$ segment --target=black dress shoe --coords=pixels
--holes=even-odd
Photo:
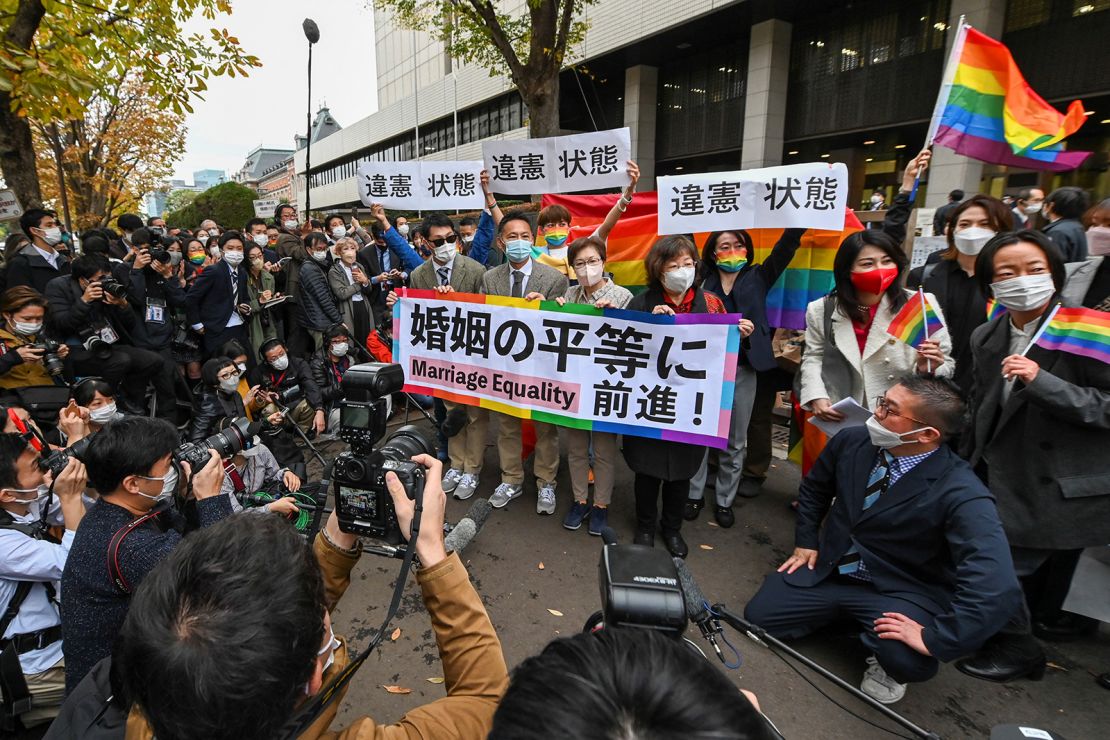
[[[1059,618],[1052,621],[1036,621],[1033,626],[1033,634],[1037,637],[1047,641],[1060,642],[1070,642],[1094,634],[1098,628],[1098,621],[1085,616],[1064,612]]]
[[[636,531],[633,538],[633,544],[649,546],[650,547],[654,547],[654,532],[651,530],[641,530]]]
[[[723,528],[731,528],[735,522],[735,516],[731,507],[727,507],[717,506],[715,512],[715,519],[719,526]]]
[[[993,638],[975,655],[957,662],[956,668],[967,675],[984,680],[1002,683],[1027,677],[1034,681],[1043,678],[1046,668],[1046,660],[1044,652],[1032,636],[1004,635]]]
[[[668,534],[664,534],[663,538],[665,546],[672,556],[684,559],[688,553],[688,548],[687,544],[679,532]]]
[[[683,516],[686,521],[692,521],[697,519],[701,510],[704,505],[704,501],[701,499],[687,499]]]
[[[1096,683],[1105,689],[1110,689],[1110,672],[1102,674],[1096,678]]]

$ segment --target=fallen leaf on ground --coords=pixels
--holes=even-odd
[[[715,548],[714,547],[710,545],[702,544],[703,545],[699,545],[700,549],[707,550],[712,550]]]
[[[553,609],[547,609],[547,610],[551,615],[559,617],[561,617],[565,615],[560,611]]]
[[[538,564],[538,569],[540,570],[544,570],[545,568],[543,561]]]
[[[434,684],[443,684],[445,679],[442,677],[431,677],[426,679],[427,682]]]
[[[1068,671],[1068,669],[1060,665],[1053,662],[1047,662],[1046,665],[1047,667],[1066,672]]]
[[[398,640],[402,633],[402,630],[398,627],[392,632],[390,638],[392,642]]]
[[[412,689],[396,685],[384,685],[381,687],[389,693],[394,694],[408,694],[412,693]]]
[[[711,521],[707,524],[711,527],[719,527],[719,525],[715,522]]]

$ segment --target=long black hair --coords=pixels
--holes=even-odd
[[[835,256],[833,267],[835,283],[834,292],[839,310],[846,316],[851,317],[858,316],[861,308],[856,290],[851,281],[852,266],[865,246],[875,246],[892,258],[898,270],[898,276],[885,292],[896,312],[905,304],[907,297],[903,288],[903,274],[910,262],[900,247],[889,235],[878,229],[864,229],[850,235],[843,240]]]

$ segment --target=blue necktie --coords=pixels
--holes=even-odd
[[[882,450],[879,462],[869,478],[863,503],[863,511],[869,509],[889,487],[893,457],[888,451]],[[842,575],[847,575],[861,580],[870,581],[871,579],[854,543],[842,557],[838,565],[838,572]]]

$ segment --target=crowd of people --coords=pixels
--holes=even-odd
[[[291,204],[235,227],[207,220],[194,227],[128,214],[73,241],[50,210],[28,209],[5,246],[0,304],[0,645],[5,727],[43,723],[59,714],[49,736],[80,737],[94,727],[166,737],[276,737],[297,708],[348,664],[347,643],[332,632],[329,614],[347,587],[362,546],[331,514],[309,550],[284,521],[299,513],[294,493],[313,486],[304,456],[313,439],[339,432],[344,373],[361,361],[391,362],[392,308],[402,287],[620,308],[654,314],[738,313],[741,340],[727,447],[716,454],[691,444],[533,424],[536,513],[562,516],[562,527],[601,536],[608,526],[620,457],[634,475],[634,543],[687,556],[682,523],[699,517],[711,487],[716,524],[733,527],[735,498],[759,496],[771,459],[771,419],[778,392],[793,387],[800,408],[824,423],[845,420],[837,404],[851,398],[873,416],[832,436],[798,492],[796,550],[747,605],[747,618],[781,638],[810,634],[843,617],[855,620],[871,653],[860,688],[880,702],[895,702],[947,660],[977,678],[1001,682],[1044,675],[1045,655],[1037,639],[1079,639],[1097,629],[1096,621],[1061,609],[1082,549],[1110,544],[1110,473],[1098,452],[1110,428],[1110,368],[1098,360],[1029,346],[1036,330],[1058,303],[1110,311],[1110,199],[1090,208],[1082,189],[1023,190],[1010,205],[989,195],[954,193],[934,224],[949,246],[911,272],[904,247],[913,186],[930,162],[926,150],[911,161],[881,224],[845,237],[834,259],[834,290],[807,306],[803,354],[795,377],[780,368],[766,298],[799,249],[805,229],[786,229],[765,260],[756,263],[752,236],[742,229],[717,231],[699,248],[687,235],[660,237],[644,259],[648,287],[635,295],[607,271],[608,235],[632,200],[640,171],[628,162],[629,183],[599,228],[571,241],[572,214],[561,206],[503,213],[482,175],[486,206],[477,220],[430,213],[415,226],[374,204],[370,226],[337,215],[301,223]],[[702,673],[661,637],[579,636],[524,663],[510,684],[496,634],[458,556],[443,550],[443,498],[469,499],[478,491],[493,424],[499,476],[489,502],[497,510],[525,494],[524,435],[517,417],[429,397],[398,395],[392,402],[428,408],[439,433],[437,456],[418,459],[427,470],[418,576],[443,658],[448,697],[407,715],[408,730],[449,737],[535,737],[536,696],[556,691],[570,703],[585,663],[611,686],[646,655],[689,674]],[[919,287],[945,325],[917,348],[888,335],[890,323]],[[184,458],[180,449],[247,421],[258,423],[240,453]],[[754,701],[741,702],[730,720],[751,727],[749,737],[771,737]],[[388,482],[404,534],[414,507],[392,476]],[[619,694],[654,704],[658,687],[640,677]],[[559,500],[560,436],[573,490]],[[323,736],[335,713],[334,704],[305,736]],[[381,727],[365,717],[351,732],[372,737]],[[706,675],[698,680],[722,696],[735,690]],[[451,414],[466,418],[448,439],[443,426]]]

